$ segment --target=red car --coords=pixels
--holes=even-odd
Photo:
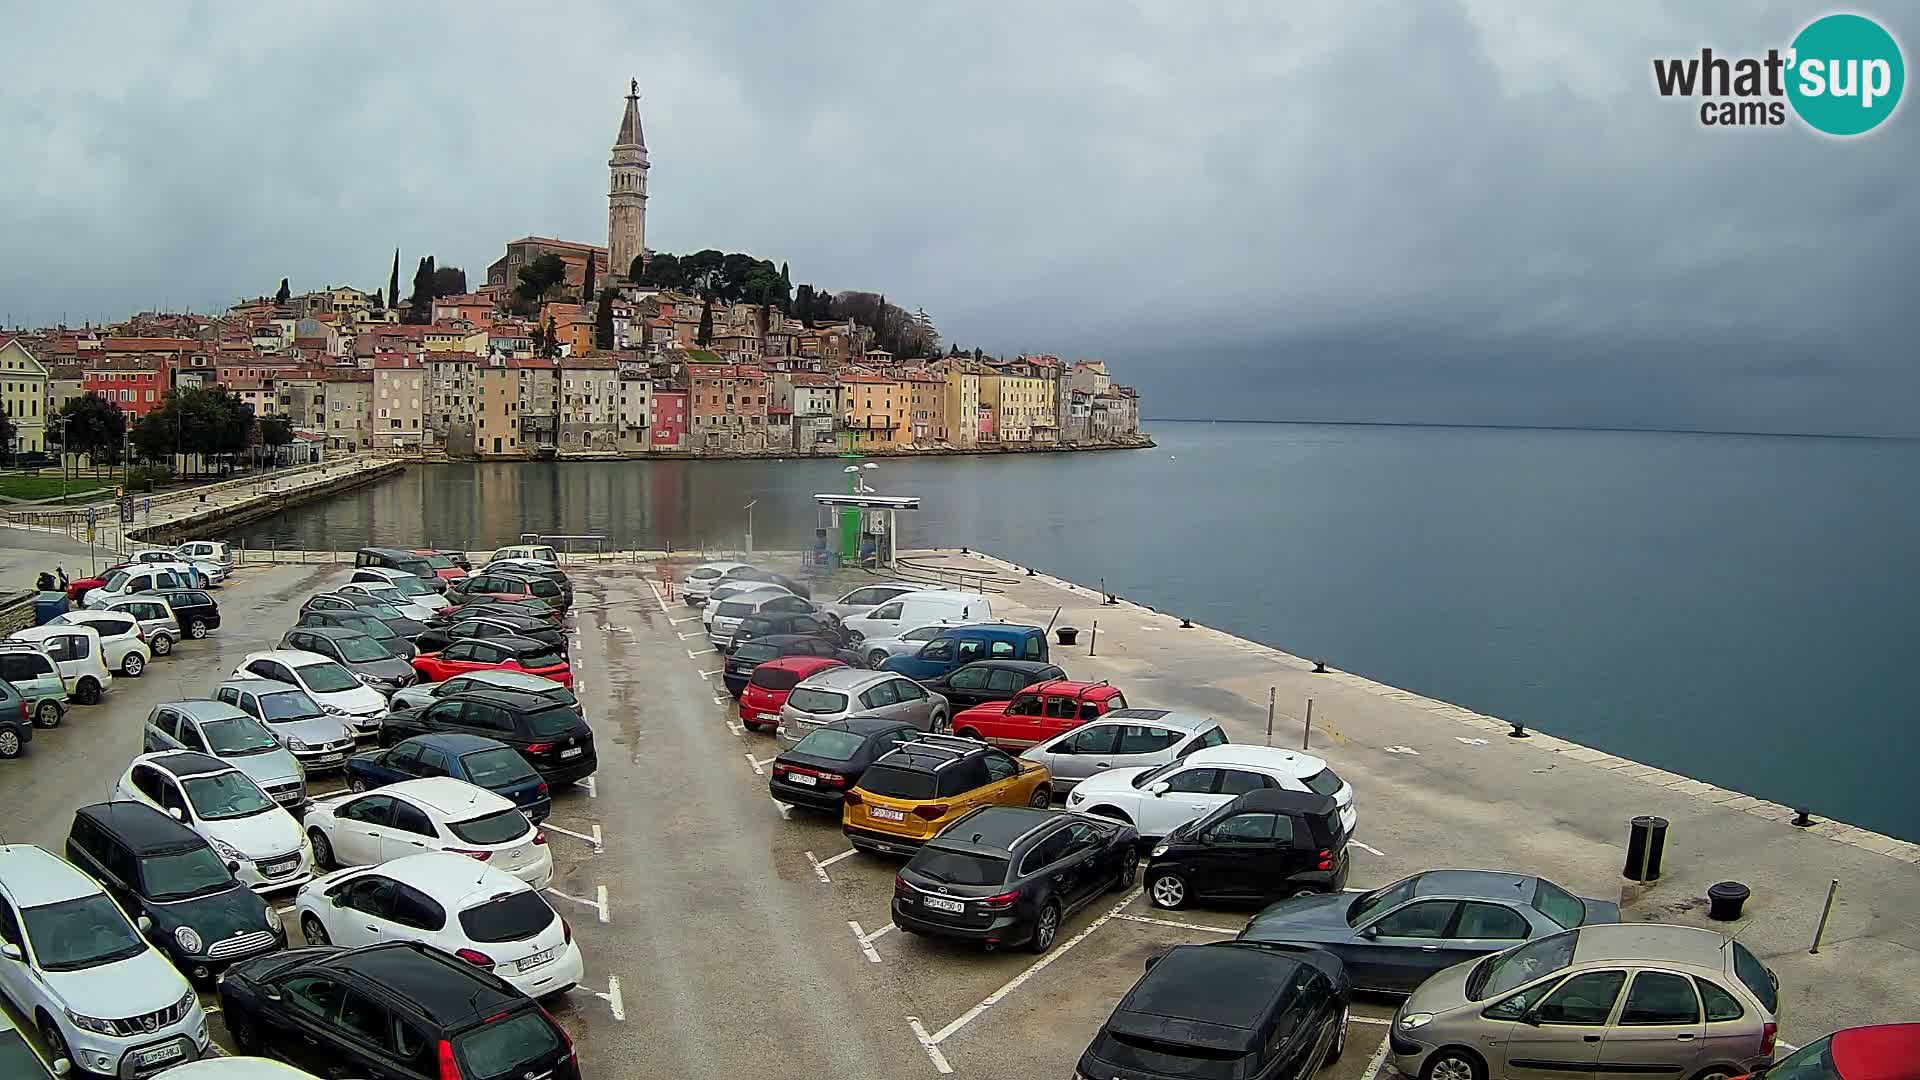
[[[411,549],[411,553],[426,558],[437,577],[448,582],[460,581],[467,576],[467,571],[455,563],[449,554],[433,549]]]
[[[738,714],[743,725],[750,730],[772,730],[778,723],[781,710],[794,686],[800,681],[819,671],[829,668],[847,666],[841,660],[815,656],[791,655],[764,661],[755,667],[739,699]]]
[[[1768,1080],[1920,1080],[1920,1023],[1903,1023],[1845,1029],[1806,1045],[1755,1077],[1763,1076]]]
[[[952,730],[960,736],[981,739],[1004,748],[1019,749],[1029,747],[1115,710],[1128,707],[1121,691],[1106,682],[1089,683],[1066,680],[1053,680],[1034,684],[1017,692],[1010,701],[986,702],[962,711],[952,718]]]
[[[553,647],[528,638],[513,636],[483,638],[467,638],[455,641],[439,652],[421,654],[412,658],[412,665],[425,681],[435,682],[468,672],[483,670],[502,670],[519,671],[551,680],[571,689],[574,678],[567,663]]]

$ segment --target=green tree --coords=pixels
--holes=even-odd
[[[817,290],[814,295],[813,321],[815,325],[829,323],[834,320],[834,295],[826,290]]]
[[[290,293],[289,280],[283,276],[275,297],[275,301],[277,305],[285,305],[290,300]]]
[[[780,266],[779,276],[780,280],[781,298],[779,302],[783,314],[791,316],[791,292],[792,288],[788,265],[784,260]]]
[[[601,293],[598,301],[595,317],[595,347],[602,350],[612,350],[616,347],[613,311],[613,298],[611,290]]]
[[[433,299],[467,293],[467,278],[463,269],[453,266],[446,266],[433,269]]]
[[[713,297],[709,295],[703,298],[703,304],[695,343],[703,348],[711,342],[713,325],[712,316]]]
[[[397,246],[394,253],[386,297],[389,302],[395,306],[399,305],[400,290],[399,275],[398,277],[400,252]]]
[[[94,391],[66,402],[58,414],[64,449],[67,453],[87,455],[97,468],[101,458],[117,452],[127,432],[127,417],[118,404],[107,400]]]
[[[530,306],[537,307],[539,301],[547,295],[548,291],[563,282],[565,277],[565,263],[558,254],[546,253],[538,257],[518,271],[519,281],[515,288],[516,296]]]
[[[644,258],[636,256],[629,278],[637,283],[656,286],[662,288],[684,288],[688,285],[683,260],[670,253],[656,252]]]
[[[581,296],[582,304],[591,303],[596,296],[595,285],[597,259],[590,254],[586,261]]]
[[[280,463],[280,449],[293,441],[293,431],[289,419],[282,416],[269,416],[260,419],[258,428],[261,443],[268,448],[275,463]]]
[[[560,356],[560,343],[557,336],[557,329],[553,315],[549,313],[546,320],[544,336],[545,340],[544,355],[551,359]]]
[[[807,329],[814,328],[813,312],[814,290],[812,284],[802,283],[795,291],[790,314],[798,315]]]
[[[13,460],[15,453],[14,441],[17,431],[16,427],[11,416],[0,412],[0,448],[4,448],[5,453],[9,461]]]
[[[409,296],[404,321],[410,324],[423,324],[430,321],[431,313],[431,271],[428,258],[423,257],[417,263],[412,282],[412,290]]]

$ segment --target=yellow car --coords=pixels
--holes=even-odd
[[[855,848],[909,856],[950,822],[976,808],[991,805],[1025,805],[1047,809],[1052,801],[1051,775],[1045,766],[1014,757],[979,741],[951,736],[932,735],[901,745],[872,764],[844,799],[843,830]]]

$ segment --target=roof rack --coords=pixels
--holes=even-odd
[[[967,752],[987,746],[984,741],[946,733],[929,733],[903,746],[916,743]]]

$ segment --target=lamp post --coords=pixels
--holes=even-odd
[[[757,504],[757,499],[751,501],[744,507],[748,517],[745,548],[747,558],[751,559],[754,553],[753,509]]]

